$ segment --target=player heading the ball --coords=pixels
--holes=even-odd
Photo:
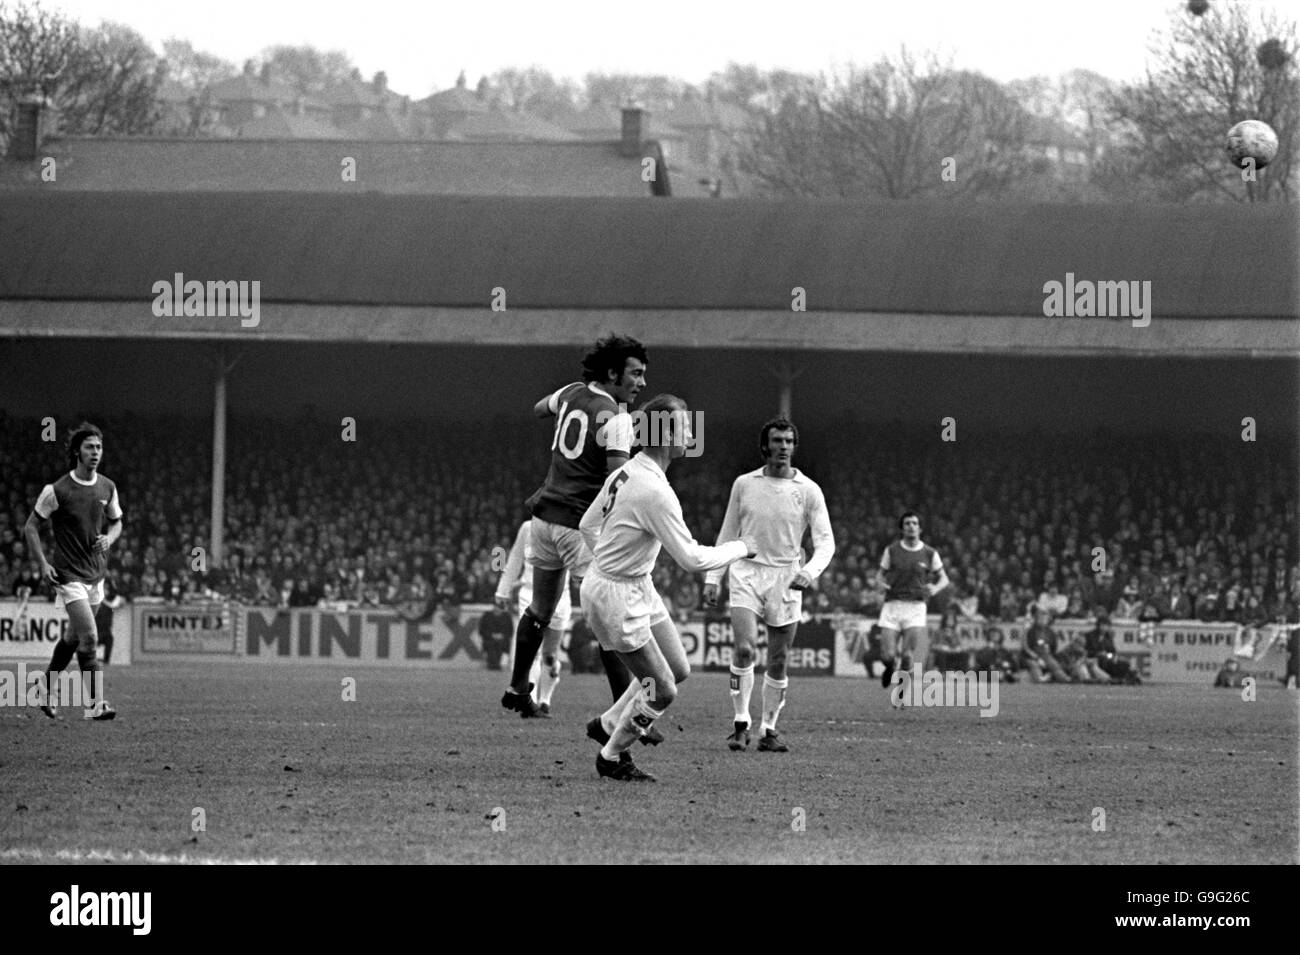
[[[562,387],[539,400],[532,409],[538,417],[555,417],[549,473],[544,484],[525,502],[532,516],[527,558],[532,567],[532,598],[517,624],[511,682],[500,702],[526,719],[547,715],[532,698],[529,675],[569,573],[575,590],[592,558],[578,528],[583,515],[601,488],[607,475],[627,462],[631,453],[633,425],[626,409],[646,385],[647,356],[644,346],[634,338],[612,335],[599,339],[582,360],[583,380]],[[613,697],[620,698],[631,678],[614,654],[601,653]]]

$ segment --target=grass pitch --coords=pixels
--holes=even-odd
[[[729,752],[724,741],[731,719],[726,675],[694,673],[661,726],[669,740],[659,748],[633,747],[637,762],[660,778],[654,786],[600,781],[583,723],[608,703],[604,678],[564,674],[551,720],[523,721],[499,707],[504,673],[246,664],[136,665],[107,673],[108,696],[121,714],[114,723],[84,723],[75,709],[57,723],[28,708],[0,708],[0,863],[77,861],[476,862],[769,862],[1296,863],[1298,854],[1297,693],[1266,685],[1250,704],[1237,691],[1198,686],[1098,687],[1003,685],[999,715],[981,719],[976,709],[890,709],[887,692],[865,680],[794,678],[780,726],[790,753]],[[344,677],[356,679],[356,702],[343,701]]]

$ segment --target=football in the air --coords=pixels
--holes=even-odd
[[[1256,169],[1263,169],[1275,158],[1278,148],[1278,138],[1273,129],[1266,123],[1256,120],[1245,120],[1234,125],[1227,134],[1226,147],[1230,160],[1234,166],[1240,168],[1246,166],[1248,158],[1252,160]]]

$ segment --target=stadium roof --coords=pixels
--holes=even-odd
[[[616,142],[447,142],[367,139],[370,132],[382,132],[385,119],[398,134],[417,117],[376,114],[362,121],[363,138],[322,125],[324,139],[229,139],[58,137],[44,143],[41,155],[57,160],[57,180],[42,182],[42,162],[0,161],[0,202],[6,207],[17,201],[7,190],[30,191],[36,195],[73,191],[139,191],[177,193],[201,191],[430,194],[522,196],[649,196],[653,190],[641,177],[641,156],[623,157]],[[356,159],[357,181],[344,181],[340,174],[343,156]],[[657,155],[658,145],[646,142],[644,155]],[[214,198],[207,201],[222,205],[225,200]]]
[[[55,301],[151,301],[153,283],[181,272],[188,278],[260,280],[262,302],[486,308],[494,287],[506,288],[510,309],[741,309],[789,312],[793,287],[806,289],[808,311],[1043,316],[1044,284],[1053,280],[1150,281],[1155,317],[1300,319],[1300,208],[1293,204],[1155,206],[958,204],[954,202],[866,203],[744,200],[644,199],[208,193],[42,193],[5,193],[0,221],[0,298]]]

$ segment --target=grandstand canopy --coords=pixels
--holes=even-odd
[[[23,193],[5,194],[0,219],[0,336],[102,336],[357,341],[578,344],[613,326],[656,340],[703,346],[1197,354],[1300,355],[1300,208],[1293,204],[1148,206],[625,199],[214,193]],[[1068,280],[1150,282],[1152,324],[1140,330],[1124,319],[1044,317],[1045,283]],[[259,281],[261,314],[254,330],[229,317],[156,317],[153,284],[179,274],[187,280]],[[791,311],[792,288],[805,289],[807,313]],[[505,289],[506,312],[491,310],[496,288]]]

